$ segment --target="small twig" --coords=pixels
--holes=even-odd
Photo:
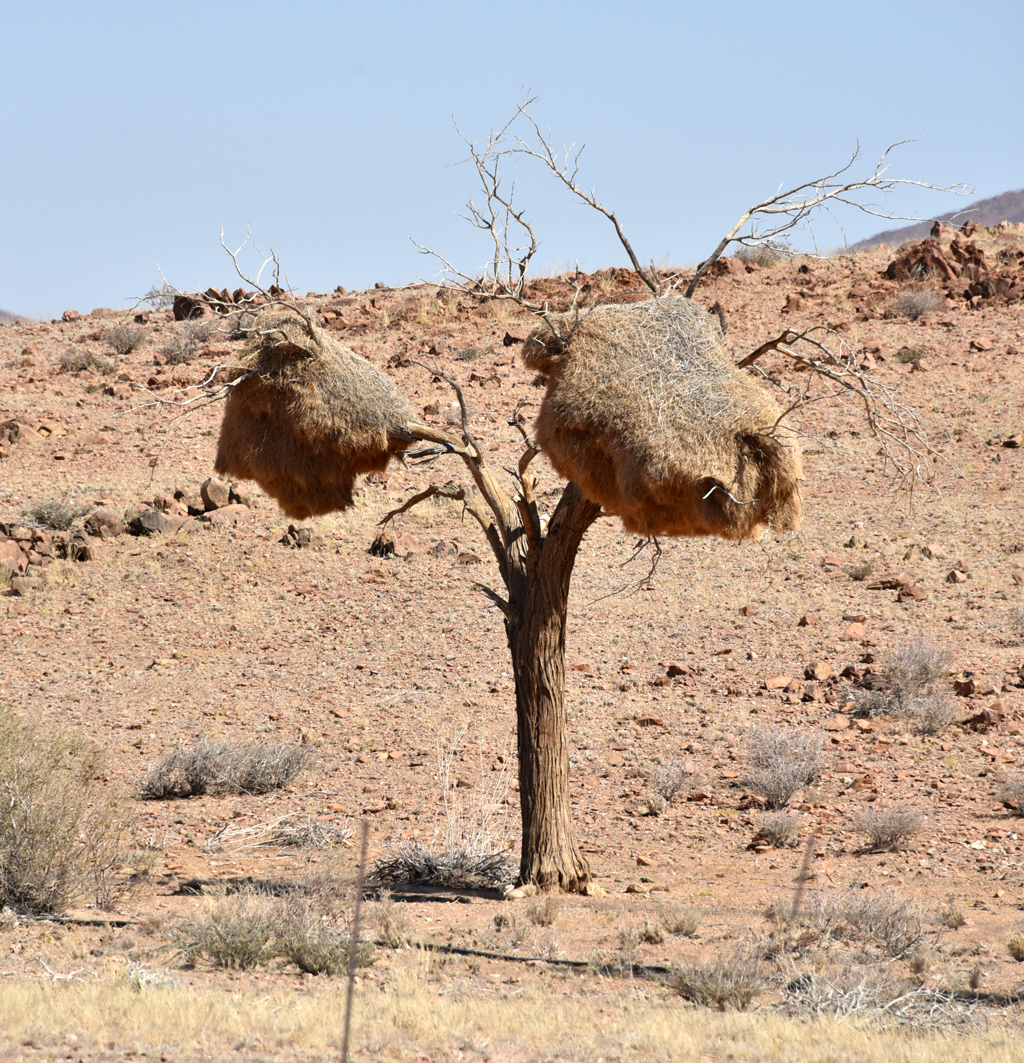
[[[349,942],[347,973],[347,986],[341,1058],[342,1063],[348,1063],[348,1055],[356,961],[358,948],[362,899],[365,875],[365,867],[369,827],[368,820],[362,819],[360,826],[360,853],[357,871],[352,930]]]

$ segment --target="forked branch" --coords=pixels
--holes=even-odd
[[[882,204],[863,197],[877,192],[883,197],[903,185],[968,196],[973,190],[963,184],[940,186],[926,180],[912,180],[887,176],[890,166],[889,155],[907,141],[892,144],[884,152],[869,175],[862,178],[852,178],[849,174],[861,157],[861,145],[857,145],[846,165],[833,172],[783,191],[781,185],[774,195],[747,209],[710,255],[699,267],[685,290],[685,296],[690,299],[708,270],[733,243],[749,246],[785,247],[788,236],[800,227],[811,228],[811,217],[817,210],[824,210],[835,220],[834,208],[843,205],[886,220],[916,220],[911,216],[898,214]]]

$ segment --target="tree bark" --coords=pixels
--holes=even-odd
[[[515,678],[522,833],[520,883],[573,892],[581,891],[590,880],[590,866],[576,843],[570,804],[564,657],[567,602],[572,572],[582,536],[600,514],[600,507],[584,498],[575,483],[569,483],[542,539],[528,545],[525,530],[509,551],[508,571],[509,611],[506,627]]]

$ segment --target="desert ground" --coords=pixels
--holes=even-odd
[[[1024,930],[1024,822],[1011,794],[1024,791],[1024,369],[1024,225],[969,234],[1000,281],[972,294],[934,277],[886,278],[894,249],[725,265],[696,292],[701,305],[722,304],[734,362],[782,332],[827,323],[873,378],[894,388],[921,422],[921,475],[910,491],[900,484],[855,399],[807,404],[796,414],[804,440],[803,528],[749,542],[665,539],[658,562],[610,517],[586,534],[573,577],[566,651],[573,813],[597,895],[504,899],[499,889],[401,886],[366,892],[365,936],[377,942],[357,981],[351,1058],[410,1060],[813,1060],[1021,1059],[1023,968],[1006,944]],[[485,541],[456,501],[427,502],[394,519],[371,554],[381,516],[430,483],[466,482],[465,468],[448,457],[427,468],[398,462],[362,483],[355,508],[298,525],[252,483],[209,489],[222,407],[186,389],[230,368],[245,343],[149,306],[130,312],[79,308],[58,320],[0,326],[0,575],[1,707],[45,734],[84,738],[104,752],[90,791],[123,815],[122,850],[103,909],[85,887],[59,918],[6,911],[0,929],[0,1051],[5,1059],[336,1059],[346,980],[274,959],[239,971],[182,951],[182,926],[238,901],[237,884],[353,881],[358,821],[368,820],[370,864],[485,819],[488,845],[518,849],[513,682],[500,612],[478,588],[500,580]],[[474,430],[493,468],[514,468],[523,445],[510,417],[534,417],[544,391],[517,353],[533,322],[516,306],[434,284],[379,286],[364,292],[309,293],[299,301],[336,337],[391,376],[424,423],[459,429],[451,389],[425,366],[439,366],[463,385]],[[252,739],[305,747],[307,766],[283,789],[146,800],[139,780],[177,745]],[[820,775],[789,800],[791,838],[766,838],[764,799],[747,784],[752,735],[780,730],[821,737]],[[908,645],[944,663],[932,694],[940,719],[864,711],[863,694]],[[747,1011],[710,1009],[678,990],[674,972],[755,955],[761,980]],[[757,361],[765,386],[801,391],[809,375],[773,351]],[[846,1016],[809,1002],[808,976],[865,996]],[[872,851],[864,824],[899,813],[909,826],[895,851]],[[637,288],[628,270],[605,270],[586,278],[594,299],[613,300]],[[532,464],[542,507],[551,512],[563,485],[542,457]],[[894,929],[823,916],[870,903],[900,924]],[[67,532],[38,528],[40,508],[58,501],[74,513]],[[109,344],[116,327],[141,329],[141,345],[121,356]],[[280,824],[305,824],[323,846],[286,844]],[[570,296],[566,277],[534,282],[553,304]],[[787,919],[806,860],[797,920]],[[667,799],[657,788],[669,775],[681,782]]]

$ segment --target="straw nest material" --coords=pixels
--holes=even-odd
[[[559,474],[577,483],[584,495],[621,519],[628,530],[643,535],[714,535],[729,539],[756,537],[764,527],[797,529],[802,512],[797,482],[803,477],[795,434],[778,424],[782,412],[765,392],[724,358],[719,329],[704,309],[683,298],[673,297],[626,305],[603,305],[581,315],[575,326],[567,314],[558,324],[565,339],[561,344],[547,329],[534,331],[522,352],[526,365],[548,376],[547,389],[535,427],[536,440]]]
[[[235,385],[226,403],[215,466],[217,471],[238,478],[256,480],[290,518],[300,519],[350,507],[356,475],[385,469],[392,455],[408,446],[411,439],[405,427],[410,417],[405,401],[392,382],[368,362],[292,312],[272,309],[259,315],[240,366],[248,373]]]

